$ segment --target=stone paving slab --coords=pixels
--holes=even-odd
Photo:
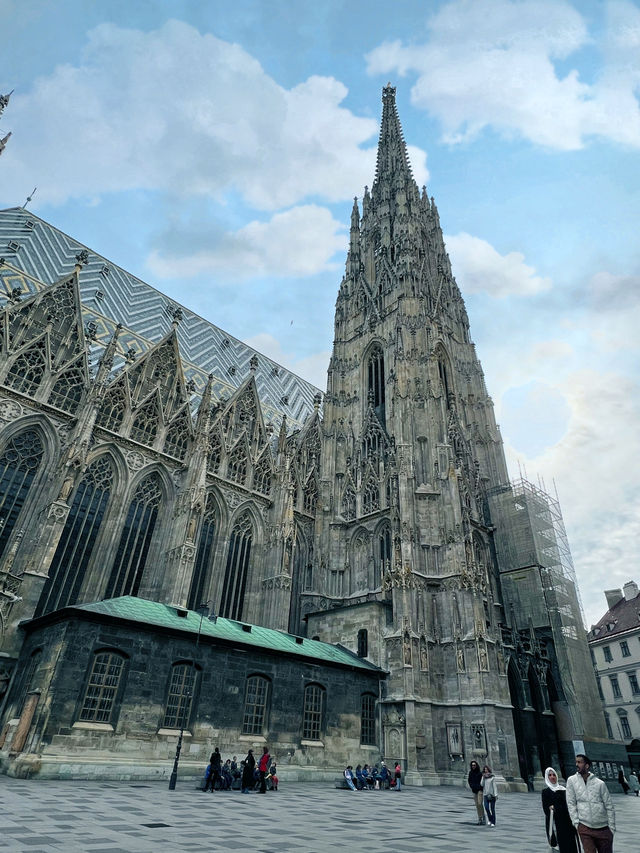
[[[203,793],[184,781],[171,793],[164,782],[147,784],[22,780],[0,777],[0,849],[17,853],[140,853],[250,850],[254,853],[320,853],[339,848],[353,853],[391,851],[454,853],[469,849],[481,853],[548,853],[539,794],[504,793],[498,798],[496,829],[476,825],[474,803],[462,787],[404,788],[400,793],[384,791],[356,792],[339,790],[323,785],[289,783],[265,795],[234,792]],[[618,825],[614,846],[615,853],[638,853],[640,849],[640,798],[614,794]]]

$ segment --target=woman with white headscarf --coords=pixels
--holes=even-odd
[[[542,804],[546,819],[546,831],[549,845],[562,853],[579,853],[577,834],[571,822],[566,803],[566,788],[559,784],[558,776],[554,769],[550,767],[545,770],[545,788],[542,792]]]

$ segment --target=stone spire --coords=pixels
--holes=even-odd
[[[378,185],[385,181],[395,182],[399,177],[403,183],[409,181],[414,182],[403,133],[395,102],[396,88],[388,84],[383,90],[382,96],[383,110],[377,155],[376,174],[372,191],[374,195]]]

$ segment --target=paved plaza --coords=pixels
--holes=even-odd
[[[496,829],[476,826],[474,803],[462,788],[404,788],[402,792],[351,792],[313,784],[283,784],[277,793],[243,795],[238,792],[200,793],[191,783],[179,782],[176,792],[169,792],[165,783],[120,783],[23,781],[0,776],[0,850],[15,853],[73,852],[96,853],[119,851],[126,853],[237,850],[321,853],[336,849],[373,852],[434,851],[450,853],[468,849],[481,853],[547,853],[539,794],[503,794],[498,799]],[[615,853],[637,853],[640,848],[640,798],[615,794],[619,830],[615,838]]]

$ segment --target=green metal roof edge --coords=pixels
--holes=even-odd
[[[219,617],[214,622],[186,608],[131,596],[124,596],[91,603],[74,605],[64,609],[68,611],[77,610],[119,618],[148,625],[183,631],[206,638],[239,643],[269,651],[292,654],[329,663],[382,673],[380,668],[342,647],[320,641],[295,636],[286,632]]]

